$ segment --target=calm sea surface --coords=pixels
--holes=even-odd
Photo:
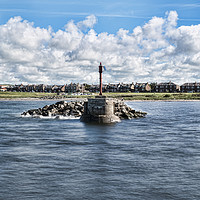
[[[116,200],[120,199],[129,200],[200,200],[200,102],[127,102],[128,105],[135,109],[149,112],[146,118],[130,120],[125,120],[114,125],[103,125],[105,126],[84,124],[77,119],[46,119],[21,117],[20,113],[29,109],[41,107],[45,105],[55,103],[46,101],[0,101],[0,200],[27,200],[31,199],[36,200],[76,200],[80,199],[97,200]]]

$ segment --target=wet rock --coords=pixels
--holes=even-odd
[[[31,115],[32,116],[39,116],[37,115],[46,116],[69,116],[80,117],[82,114],[84,110],[84,102],[72,102],[60,101],[56,103],[51,105],[46,105],[42,108],[35,109],[29,110],[25,112],[22,113],[23,116]]]
[[[135,111],[135,110],[128,106],[122,101],[117,101],[115,104],[115,113],[113,113],[121,119],[130,119],[142,117],[145,117],[147,113],[139,111]]]

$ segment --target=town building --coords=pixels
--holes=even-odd
[[[106,92],[119,92],[120,84],[121,83],[117,84],[113,84],[109,83],[108,85],[107,83]]]
[[[82,84],[76,83],[78,84],[74,83],[71,83],[65,86],[66,89],[64,90],[68,93],[84,93],[85,89],[85,86]]]
[[[166,93],[170,92],[168,93],[180,92],[180,86],[170,81],[171,82],[162,83],[158,83],[160,84],[156,85],[155,90],[157,92]]]
[[[7,86],[5,85],[0,85],[0,91],[3,92],[7,91]]]
[[[182,92],[200,92],[200,82],[188,83],[184,83],[184,84],[180,86],[170,81],[171,82],[159,83],[160,84],[155,83],[149,84],[148,82],[146,83],[135,83],[126,84],[122,83],[112,84],[111,83],[102,85],[102,90],[104,93],[107,92],[120,92],[124,93],[129,92],[155,92],[166,93],[171,92],[169,93]],[[55,93],[59,94],[60,93],[82,93],[82,94],[88,91],[92,93],[99,93],[99,85],[93,85],[74,83],[69,83],[71,84],[59,85],[53,85],[35,84],[31,84],[25,85],[21,84],[17,85],[0,85],[0,91],[22,92],[38,92]]]
[[[200,83],[195,82],[193,83],[184,83],[184,84],[180,86],[180,91],[184,93],[189,93],[200,92]]]
[[[134,84],[134,90],[132,91],[137,92],[150,92],[151,91],[151,87],[149,83],[148,82],[146,83],[139,83],[136,82],[135,86]]]
[[[118,85],[118,92],[133,92],[134,90],[134,84],[133,83],[129,84],[126,84],[122,83]]]

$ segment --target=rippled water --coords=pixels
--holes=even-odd
[[[103,199],[160,200],[170,199],[191,200],[200,200],[200,102],[127,102],[128,105],[135,109],[149,112],[146,118],[123,121],[114,125],[103,125],[105,126],[84,124],[77,119],[51,119],[29,118],[21,117],[19,114],[28,109],[42,107],[47,104],[51,104],[55,102],[35,101],[0,101],[0,199],[5,200],[21,200],[26,199],[43,200],[82,199],[99,200]]]

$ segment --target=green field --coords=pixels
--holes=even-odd
[[[200,100],[200,93],[105,93],[102,95],[109,97],[122,99],[123,98],[125,100]],[[0,99],[16,99],[21,98],[25,99],[32,98],[38,98],[51,99],[56,98],[54,99],[73,98],[94,98],[95,95],[81,95],[77,96],[73,95],[57,95],[54,93],[41,93],[21,92],[0,92]]]
[[[49,93],[40,93],[24,92],[0,92],[0,98],[3,99],[9,99],[24,98],[41,98],[45,96],[52,96],[54,95],[55,97],[55,94]]]
[[[123,98],[125,100],[200,100],[200,93],[115,93],[109,94],[108,92],[107,96],[112,97]]]

